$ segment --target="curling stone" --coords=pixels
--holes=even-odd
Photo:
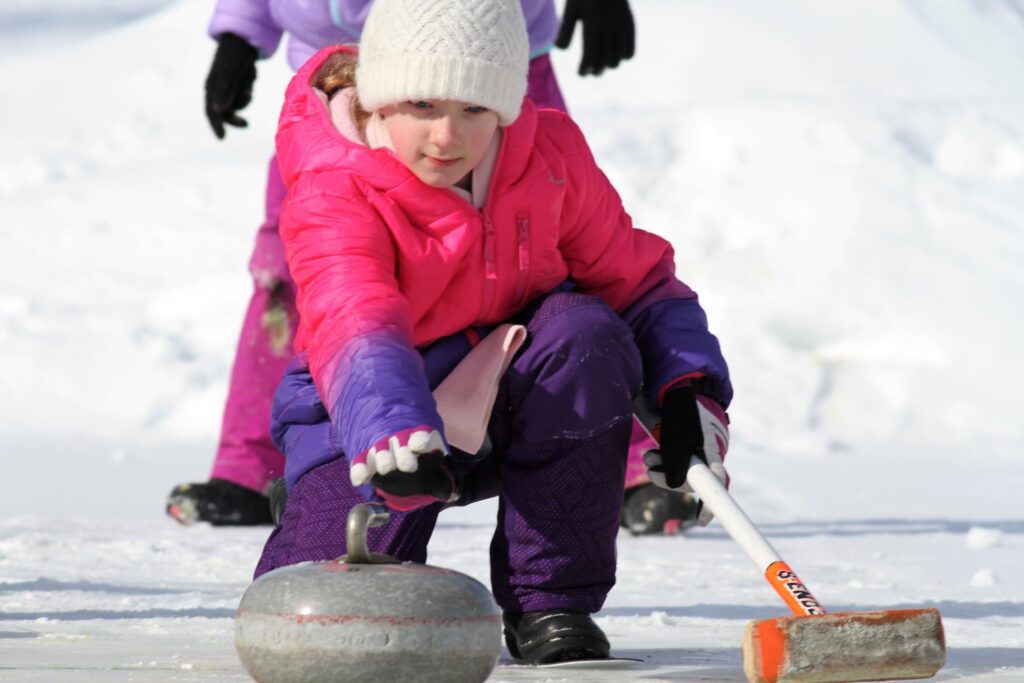
[[[237,609],[235,639],[237,652],[247,672],[260,683],[327,683],[335,681],[401,681],[467,683],[486,681],[495,665],[501,649],[501,615],[487,587],[462,573],[432,566],[398,562],[393,558],[366,550],[367,527],[381,525],[389,518],[384,506],[363,504],[350,511],[347,529],[347,554],[334,561],[310,562],[276,569],[258,578],[245,592]]]

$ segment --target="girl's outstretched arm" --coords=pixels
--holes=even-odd
[[[347,454],[361,454],[385,436],[422,426],[443,430],[442,422],[430,392],[420,356],[413,346],[410,308],[396,281],[394,246],[383,223],[362,198],[329,194],[307,188],[300,198],[287,202],[282,214],[281,227],[291,273],[298,287],[298,303],[310,370],[335,429],[337,446]]]

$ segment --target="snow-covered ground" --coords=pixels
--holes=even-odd
[[[576,53],[554,55],[568,102],[638,223],[674,241],[681,275],[699,291],[731,363],[736,389],[730,459],[735,494],[822,600],[832,610],[937,605],[944,615],[950,656],[940,680],[1024,681],[1024,381],[1024,5],[1018,0],[888,0],[869,3],[637,0],[638,57],[599,79],[575,77]],[[280,58],[261,65],[249,129],[216,142],[202,115],[202,84],[214,47],[204,34],[211,3],[194,0],[103,0],[82,4],[43,0],[7,0],[0,7],[0,476],[0,681],[247,681],[232,648],[233,611],[256,563],[267,529],[179,528],[162,515],[163,496],[175,482],[205,479],[214,447],[233,349],[249,286],[244,264],[261,214],[263,176],[287,69]],[[784,614],[783,608],[718,525],[681,538],[620,538],[621,577],[599,619],[619,653],[645,659],[634,679],[741,681],[738,640],[746,620]],[[493,504],[446,513],[431,545],[431,561],[485,580]],[[542,672],[502,665],[494,681],[547,680]],[[558,680],[597,680],[593,674],[558,674]]]

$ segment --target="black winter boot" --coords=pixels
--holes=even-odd
[[[253,526],[273,523],[268,497],[227,480],[212,478],[206,483],[187,483],[176,486],[169,495],[166,505],[166,513],[179,522],[186,525],[201,521],[207,522],[215,526]]]
[[[589,614],[562,609],[549,609],[522,613],[505,612],[503,616],[505,641],[512,656],[533,664],[544,664],[589,659],[606,659],[610,649],[608,640],[600,628],[594,623]]]
[[[698,502],[691,494],[664,489],[652,484],[646,484],[626,490],[620,525],[635,535],[663,534],[670,535],[680,533],[696,525],[699,512]]]

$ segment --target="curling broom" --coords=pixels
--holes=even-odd
[[[692,457],[686,481],[719,520],[732,538],[758,567],[795,616],[753,621],[747,625],[743,640],[744,669],[750,683],[825,683],[917,679],[932,677],[945,663],[945,643],[941,617],[937,609],[916,609],[828,614],[806,586],[783,560],[736,503],[723,485],[704,463]]]

